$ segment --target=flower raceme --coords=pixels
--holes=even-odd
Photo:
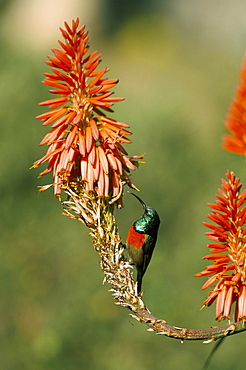
[[[246,235],[246,231],[245,227],[246,221],[246,190],[241,191],[242,184],[240,183],[240,179],[235,177],[233,172],[227,171],[226,176],[227,180],[222,179],[221,189],[218,189],[220,195],[216,195],[217,201],[213,204],[207,204],[212,208],[212,212],[206,216],[214,224],[204,222],[205,226],[212,230],[207,233],[210,242],[206,245],[211,249],[211,253],[202,258],[213,262],[213,264],[207,266],[205,270],[198,273],[194,276],[207,276],[211,275],[201,288],[204,289],[213,286],[213,290],[208,293],[208,298],[203,302],[205,306],[210,306],[216,299],[216,319],[219,321],[226,319],[230,320],[232,308],[232,305],[235,301],[235,321],[246,320]]]
[[[117,84],[119,80],[104,78],[105,73],[110,69],[96,70],[100,62],[101,54],[95,51],[88,55],[89,47],[87,33],[84,25],[79,29],[79,19],[75,19],[70,27],[65,21],[65,29],[60,29],[65,42],[59,42],[62,49],[52,49],[54,56],[49,56],[48,64],[52,69],[52,73],[46,73],[43,83],[52,88],[50,92],[58,97],[40,103],[41,106],[49,106],[50,111],[39,115],[35,118],[42,120],[44,126],[52,125],[51,131],[46,134],[40,145],[47,144],[48,149],[45,155],[34,163],[34,168],[48,161],[48,168],[39,175],[41,176],[52,171],[54,189],[55,195],[60,195],[64,185],[74,182],[82,184],[86,191],[95,191],[96,195],[120,198],[123,184],[134,187],[128,175],[139,163],[140,156],[127,157],[127,153],[121,144],[132,142],[126,137],[132,134],[128,131],[129,125],[106,116],[106,112],[113,112],[111,108],[115,102],[123,101],[121,97],[112,97],[113,92],[109,90]],[[40,189],[44,190],[50,186],[45,186]]]
[[[223,148],[229,151],[242,155],[246,155],[246,57],[245,57],[242,64],[241,72],[240,77],[240,81],[236,91],[236,95],[233,101],[229,110],[225,124],[228,130],[232,135],[223,135]]]

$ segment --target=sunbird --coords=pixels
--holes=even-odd
[[[128,232],[126,240],[126,245],[128,250],[129,258],[129,262],[135,265],[137,270],[137,290],[138,294],[141,292],[142,280],[143,277],[151,259],[153,251],[155,247],[159,227],[160,223],[160,219],[158,214],[155,209],[146,205],[141,198],[133,193],[128,192],[137,198],[142,205],[144,211],[142,215],[138,220],[133,223]]]

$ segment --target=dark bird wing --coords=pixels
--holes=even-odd
[[[143,249],[143,259],[142,270],[142,274],[144,274],[146,270],[151,259],[155,244],[155,240],[152,236],[148,235],[147,234],[145,242],[142,249]]]

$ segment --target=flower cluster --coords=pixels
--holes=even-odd
[[[236,95],[233,101],[229,110],[225,124],[228,130],[232,135],[224,135],[223,140],[223,148],[229,151],[242,155],[246,155],[246,56],[243,61],[241,72],[239,85],[236,91]]]
[[[127,153],[121,144],[132,142],[126,137],[132,134],[128,131],[129,125],[106,116],[106,112],[113,112],[111,108],[115,102],[123,101],[121,97],[112,97],[113,92],[109,90],[117,84],[119,80],[104,78],[105,73],[110,69],[96,70],[100,62],[101,55],[96,50],[88,55],[89,45],[85,26],[79,27],[79,19],[75,19],[70,26],[65,22],[65,29],[60,29],[65,42],[59,42],[61,49],[52,49],[54,56],[49,56],[48,64],[52,69],[52,73],[46,73],[43,83],[52,88],[50,92],[58,97],[40,103],[41,106],[48,106],[51,110],[36,117],[43,121],[44,127],[51,124],[52,128],[41,141],[40,145],[47,144],[48,149],[45,155],[34,163],[34,168],[48,161],[48,168],[40,174],[40,176],[53,172],[53,183],[55,195],[60,195],[64,185],[74,182],[82,184],[86,191],[93,191],[99,196],[120,197],[123,184],[134,187],[128,175],[130,170],[134,170],[142,156],[127,157]],[[44,190],[50,186],[45,186],[40,190]]]
[[[203,290],[214,285],[213,290],[208,293],[208,298],[204,301],[204,305],[210,306],[217,298],[216,305],[216,319],[219,321],[225,319],[230,319],[232,308],[232,304],[236,301],[235,314],[235,321],[246,320],[246,231],[245,227],[246,221],[246,190],[240,192],[242,184],[240,183],[240,179],[235,177],[233,172],[228,171],[226,174],[227,180],[222,179],[221,189],[218,189],[220,195],[216,195],[217,201],[213,204],[207,204],[212,208],[212,212],[206,216],[214,224],[204,222],[205,226],[212,230],[206,233],[210,241],[207,246],[212,249],[210,254],[202,258],[213,262],[212,265],[207,266],[205,270],[194,276],[207,276],[211,275],[202,287]]]

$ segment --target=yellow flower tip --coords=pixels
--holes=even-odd
[[[136,187],[132,182],[129,186],[133,189],[140,192],[140,189]]]
[[[207,305],[203,305],[199,310],[199,311],[203,310],[206,306]]]
[[[143,154],[136,155],[129,157],[132,159],[143,159],[143,157],[147,154],[145,153],[141,153]]]
[[[194,274],[195,277],[199,277],[204,276],[200,273],[198,273]]]
[[[53,184],[49,184],[47,185],[41,186],[37,186],[39,187],[38,191],[41,192],[42,192],[53,186]]]
[[[37,168],[39,166],[34,163],[31,167],[28,168],[30,169]]]

